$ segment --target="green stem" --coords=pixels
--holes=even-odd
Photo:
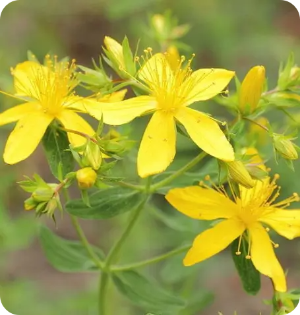
[[[109,280],[110,266],[113,261],[118,254],[131,231],[135,224],[138,219],[141,212],[148,200],[149,196],[150,187],[151,181],[151,176],[147,180],[146,186],[144,190],[145,196],[143,200],[139,203],[129,222],[127,226],[121,235],[118,241],[113,246],[108,254],[104,263],[102,277],[100,278],[99,289],[99,315],[105,315],[106,309],[105,299],[106,295],[107,287]]]
[[[127,238],[136,222],[142,210],[148,199],[148,195],[138,206],[135,211],[130,220],[126,228],[119,239],[114,245],[108,255],[106,259],[105,266],[106,270],[109,270],[109,267],[112,262],[119,252],[120,250]]]
[[[71,220],[74,227],[80,239],[82,244],[86,250],[88,254],[95,264],[95,265],[99,267],[100,271],[101,270],[103,269],[103,265],[99,258],[98,257],[94,252],[89,243],[80,225],[77,218],[71,215]]]
[[[107,290],[106,290],[109,279],[109,273],[103,272],[100,277],[99,288],[99,305],[98,303],[99,311],[99,315],[103,315],[105,314],[106,304],[105,305],[106,298],[106,294]]]
[[[243,119],[248,121],[252,123],[253,124],[257,125],[258,126],[264,130],[269,133],[269,129],[268,128],[253,120],[247,117],[243,117]]]
[[[180,169],[161,181],[151,186],[150,191],[152,193],[156,191],[158,189],[165,186],[166,185],[171,182],[175,179],[180,176],[187,171],[193,167],[206,157],[207,153],[203,151],[192,160]]]
[[[94,252],[85,235],[79,223],[77,218],[74,216],[70,215],[71,219],[71,221],[75,229],[82,244],[86,250],[86,251],[96,266],[98,266],[101,271],[103,269],[103,265],[101,261],[97,255]],[[63,191],[65,199],[66,202],[70,200],[70,198],[68,190],[65,188]]]
[[[117,266],[110,268],[111,272],[116,272],[130,270],[143,267],[165,260],[169,258],[177,255],[184,252],[190,248],[191,246],[190,244],[181,247],[177,249],[173,250],[169,252],[153,258],[143,261],[135,263],[125,265],[121,266]]]
[[[117,182],[116,183],[116,184],[122,187],[126,187],[130,188],[134,190],[140,191],[144,191],[145,189],[145,187],[140,185],[136,185],[121,181]]]

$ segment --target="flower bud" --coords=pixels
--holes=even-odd
[[[37,200],[36,202],[32,197],[29,198],[24,201],[24,206],[25,210],[30,211],[28,210],[32,210],[36,208],[38,204]]]
[[[159,14],[154,14],[151,20],[153,26],[155,30],[158,34],[163,34],[165,30],[165,19],[163,15]]]
[[[230,162],[227,162],[228,173],[231,179],[237,183],[247,188],[251,188],[253,187],[255,183],[253,179],[251,177],[249,173],[242,162],[240,161],[234,161]]]
[[[279,134],[273,134],[273,141],[275,150],[284,158],[288,160],[293,160],[298,159],[298,153],[296,149],[296,146],[291,140],[284,136]]]
[[[54,192],[54,190],[48,186],[49,187],[42,187],[35,190],[32,194],[32,198],[37,202],[46,202],[50,200],[53,196]]]
[[[83,159],[85,163],[86,166],[90,166],[91,167],[95,170],[97,170],[100,168],[102,161],[102,154],[98,145],[98,144],[95,143],[91,141],[86,145],[86,147],[85,151],[83,155]]]
[[[91,167],[88,167],[81,169],[76,172],[76,176],[78,183],[79,188],[83,190],[92,187],[95,183],[97,178],[97,174]]]
[[[112,38],[107,36],[105,36],[104,43],[107,50],[110,54],[110,55],[119,66],[120,67],[125,69],[125,63],[123,53],[123,49],[122,45]]]
[[[263,89],[265,81],[265,68],[262,66],[255,66],[248,72],[242,83],[240,91],[239,100],[239,108],[241,112],[245,114],[249,114],[253,112],[257,107],[262,94]]]

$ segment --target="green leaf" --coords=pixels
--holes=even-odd
[[[44,226],[41,226],[39,232],[39,237],[42,248],[47,259],[50,264],[56,269],[63,272],[77,272],[96,271],[100,269],[91,259],[86,250],[80,242],[76,241],[67,240],[60,237],[54,234],[51,230]],[[102,251],[96,247],[92,246],[94,251],[101,261],[104,259],[104,255]]]
[[[69,150],[69,143],[67,135],[64,131],[49,126],[43,138],[43,144],[48,162],[52,173],[57,179],[62,180],[66,174],[72,171],[74,167],[74,161],[72,153]]]
[[[260,274],[254,266],[251,259],[246,259],[247,254],[249,245],[243,237],[240,248],[241,254],[239,255],[235,255],[238,249],[239,243],[239,239],[237,239],[232,243],[231,248],[233,260],[243,285],[244,290],[248,293],[252,295],[256,295],[259,291],[261,286]]]
[[[134,76],[136,71],[136,68],[131,49],[129,43],[128,39],[125,35],[125,37],[122,43],[123,53],[124,61],[126,69],[128,72],[130,74]]]
[[[178,313],[185,305],[185,301],[180,298],[169,293],[169,292],[158,286],[158,284],[151,282],[143,276],[134,271],[126,271],[122,272],[119,272],[113,275],[113,280],[119,291],[125,296],[134,304],[140,307],[144,310],[148,312],[159,312],[160,315],[173,315]]]
[[[131,210],[135,208],[137,204],[141,202],[141,200],[146,197],[138,192],[131,189],[118,187],[111,187],[113,188],[104,189],[96,192],[90,195],[89,198],[90,208],[85,204],[83,200],[79,199],[70,201],[66,204],[66,211],[75,216],[85,219],[107,219],[122,214]]]

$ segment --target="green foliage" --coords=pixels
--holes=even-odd
[[[134,208],[144,197],[141,193],[127,188],[115,187],[106,189],[100,190],[96,192],[89,196],[89,201],[90,205],[89,207],[84,203],[82,199],[75,200],[69,201],[66,205],[66,211],[75,216],[85,219],[108,219],[113,217],[127,212],[134,209]]]
[[[39,238],[42,248],[47,259],[50,264],[56,269],[63,272],[78,272],[99,271],[99,267],[91,260],[86,250],[80,242],[76,241],[72,241],[64,239],[54,234],[51,230],[44,226],[41,226],[39,230]],[[100,249],[93,247],[93,249],[97,256],[101,259],[103,259],[104,255]]]
[[[43,138],[43,144],[48,162],[52,173],[57,179],[62,180],[66,174],[72,171],[74,167],[74,160],[72,154],[69,150],[69,143],[66,132],[56,128],[49,126]]]
[[[171,315],[175,314],[185,306],[185,302],[178,297],[172,295],[167,291],[163,289],[156,283],[151,282],[151,281],[138,273],[134,271],[123,271],[125,272],[120,272],[113,275],[113,279],[116,286],[121,293],[125,296],[133,303],[138,306],[140,306],[143,310],[157,312],[161,315]]]

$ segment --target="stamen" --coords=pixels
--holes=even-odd
[[[250,258],[251,260],[250,250],[251,252],[251,237],[249,236],[248,248],[248,252],[245,258],[249,260]]]
[[[240,246],[241,248],[242,234],[239,238],[238,248],[236,254],[236,255],[240,256],[238,255],[241,255]]]

